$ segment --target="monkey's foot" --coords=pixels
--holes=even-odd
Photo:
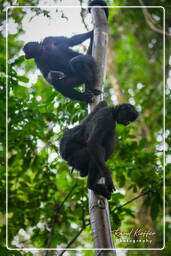
[[[85,93],[91,93],[95,96],[97,96],[101,94],[103,92],[97,89],[87,89],[86,88]]]
[[[111,177],[105,177],[105,183],[110,193],[111,193],[116,190],[112,180]]]
[[[99,95],[103,92],[97,89],[95,89],[92,91],[94,95],[98,96]]]
[[[83,101],[84,101],[88,103],[93,103],[93,96],[94,96],[93,92],[89,91],[86,91],[83,95]]]
[[[92,186],[89,186],[89,189],[93,190],[94,192],[98,194],[103,196],[109,200],[111,197],[111,193],[104,184],[96,184]]]

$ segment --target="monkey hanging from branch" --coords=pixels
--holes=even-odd
[[[88,103],[93,103],[93,97],[101,94],[101,91],[95,88],[96,83],[97,79],[97,72],[96,63],[92,55],[93,35],[93,31],[92,31],[81,34],[75,35],[69,38],[61,36],[53,37],[48,37],[44,39],[41,43],[37,42],[30,42],[24,45],[23,50],[25,54],[25,58],[28,59],[34,58],[36,65],[43,75],[47,82],[54,86],[54,88],[66,97],[70,98],[70,99],[82,101]],[[86,54],[81,54],[77,51],[73,51],[70,47],[80,44],[87,39],[91,39],[90,40],[89,46]],[[92,6],[107,6],[105,2],[101,0],[95,0],[90,3],[89,8],[90,12]],[[74,89],[74,88],[82,86],[80,85],[85,84],[85,92],[81,93]],[[108,16],[108,9],[104,8],[107,18]]]
[[[137,119],[139,114],[136,110],[133,105],[126,103],[120,104],[114,107],[107,107],[106,101],[101,101],[94,109],[82,122],[82,123],[64,132],[63,136],[60,142],[60,153],[63,158],[67,161],[70,166],[76,169],[80,172],[81,177],[88,176],[88,188],[93,190],[96,193],[102,195],[108,199],[110,199],[112,191],[114,190],[114,186],[112,180],[110,172],[107,167],[105,163],[109,158],[113,152],[116,139],[115,136],[115,128],[117,123],[121,124],[126,126]],[[99,184],[98,181],[101,177],[105,177],[105,184]]]

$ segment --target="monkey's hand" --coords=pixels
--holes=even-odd
[[[63,72],[59,71],[49,71],[48,75],[47,76],[47,80],[48,82],[53,84],[53,81],[61,80],[61,79],[65,78],[65,74]]]
[[[92,97],[94,97],[94,93],[90,91],[87,90],[86,92],[82,94],[83,96],[83,101],[87,102],[88,103],[93,103],[94,102],[94,98]]]
[[[111,177],[109,170],[106,170],[104,174],[105,174],[105,183],[110,193],[111,193],[115,190],[116,190]]]
[[[106,181],[106,185],[110,193],[111,193],[116,190],[112,180],[107,178]]]

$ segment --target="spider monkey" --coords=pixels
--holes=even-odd
[[[84,33],[76,35],[69,38],[61,36],[53,37],[48,37],[44,39],[41,43],[37,42],[30,42],[24,45],[23,50],[25,54],[25,58],[28,59],[34,58],[36,64],[38,68],[41,72],[46,80],[58,91],[63,95],[71,99],[76,100],[82,101],[88,103],[93,103],[93,96],[101,95],[101,90],[95,89],[95,85],[97,80],[97,72],[96,63],[92,55],[93,35],[93,31]],[[89,38],[90,40],[89,47],[85,55],[71,49],[70,47],[80,44]],[[101,0],[96,0],[89,4],[89,11],[91,11],[91,6],[107,6],[105,2]],[[74,88],[78,87],[83,84],[85,84],[85,92],[82,93],[75,90]],[[108,9],[104,8],[107,18],[108,16]]]
[[[115,138],[115,128],[117,123],[121,124],[125,126],[132,122],[136,120],[139,114],[136,110],[133,105],[125,103],[118,105],[114,107],[108,107],[105,101],[101,101],[93,110],[82,123],[64,132],[63,136],[60,142],[60,153],[63,159],[67,161],[70,166],[80,171],[80,177],[88,176],[88,188],[93,190],[98,194],[102,195],[107,198],[110,199],[111,194],[114,189],[114,187],[110,173],[105,163],[113,153],[116,139]],[[98,184],[98,180],[102,177],[105,177],[105,184]]]

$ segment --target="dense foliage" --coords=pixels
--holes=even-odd
[[[6,190],[5,167],[5,150],[7,145],[8,170],[8,199],[7,203],[8,209],[8,248],[43,248],[47,247],[58,248],[93,248],[88,209],[88,199],[86,183],[86,179],[80,178],[77,173],[71,173],[66,163],[61,158],[59,154],[59,141],[65,129],[77,123],[87,115],[87,109],[86,105],[66,99],[45,82],[42,76],[37,76],[36,82],[32,82],[31,78],[36,69],[33,60],[26,62],[21,52],[24,42],[18,38],[23,32],[23,19],[26,14],[26,9],[8,9],[9,16],[17,26],[17,33],[8,35],[8,74],[6,87],[6,64],[5,9],[6,5],[12,5],[14,1],[0,2],[0,6],[4,11],[0,16],[2,23],[0,45],[1,49],[0,60],[1,122],[0,126],[1,138],[0,150],[1,166],[1,187],[2,203],[0,208],[1,248],[2,255],[45,255],[44,251],[31,252],[19,251],[10,251],[5,248],[5,198]],[[155,233],[151,242],[120,242],[117,236],[113,236],[116,247],[127,248],[163,248],[163,173],[164,169],[163,148],[164,131],[163,126],[164,102],[163,95],[163,69],[166,68],[166,83],[170,78],[170,65],[169,61],[170,53],[170,47],[169,36],[166,36],[166,67],[164,67],[163,50],[163,34],[155,31],[150,27],[147,18],[140,8],[114,8],[110,11],[109,24],[109,34],[110,38],[109,51],[113,59],[112,69],[108,68],[104,97],[109,104],[116,103],[115,93],[127,102],[134,103],[141,113],[140,119],[135,123],[127,127],[117,126],[118,141],[117,150],[108,162],[117,190],[109,202],[112,231],[119,230],[129,232],[133,229],[141,228]],[[141,251],[141,255],[170,255],[171,251],[169,217],[171,212],[169,206],[171,199],[169,194],[170,190],[170,145],[171,135],[169,129],[171,122],[170,110],[171,106],[167,103],[166,114],[166,157],[167,161],[166,172],[166,249],[162,251]],[[148,13],[154,22],[154,26],[161,29],[163,24],[163,8],[148,8]],[[150,0],[150,6],[164,6],[166,11],[166,30],[168,34],[170,27],[169,11],[171,11],[167,0],[160,1]],[[118,0],[108,3],[112,5],[139,6],[139,1]],[[17,0],[16,5],[37,5],[38,1],[26,0],[28,1]],[[32,16],[43,14],[49,18],[48,12],[32,7]],[[8,116],[7,122],[8,141],[6,146],[5,140],[6,111]],[[170,99],[170,93],[171,85],[166,88],[166,104]],[[93,251],[83,251],[78,255],[93,255]],[[127,251],[127,255],[140,255],[138,251]],[[77,251],[70,251],[68,255],[77,255]],[[116,84],[112,82],[111,76],[115,76]]]

